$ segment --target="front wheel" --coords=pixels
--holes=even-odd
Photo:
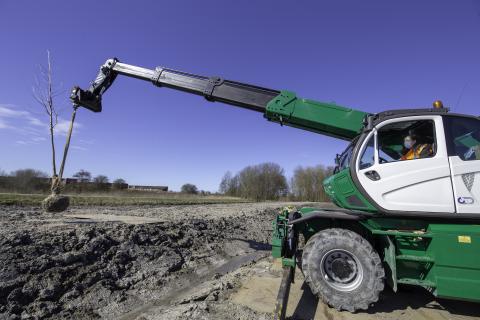
[[[385,273],[379,256],[368,241],[353,231],[343,229],[333,228],[321,231],[310,238],[304,248],[302,258],[302,267],[305,278],[313,293],[329,305],[339,310],[346,310],[353,312],[359,309],[367,310],[370,305],[378,300],[379,294],[384,288],[384,279]]]

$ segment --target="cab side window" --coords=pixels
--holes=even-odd
[[[360,170],[368,168],[374,165],[375,161],[374,157],[375,151],[375,146],[374,144],[375,140],[375,135],[372,135],[367,143],[360,159],[359,170],[360,168]]]
[[[436,141],[434,120],[411,120],[409,121],[401,121],[389,124],[382,127],[378,130],[378,148],[379,164],[399,161],[413,160],[434,157],[436,153]]]
[[[459,156],[464,161],[480,160],[480,120],[464,117],[455,117],[445,117],[447,126],[447,140],[449,152],[449,155]]]
[[[352,142],[342,154],[340,157],[339,162],[339,171],[340,171],[349,167],[349,165],[353,149],[354,144]]]

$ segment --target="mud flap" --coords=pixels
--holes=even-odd
[[[274,313],[274,320],[283,320],[285,319],[288,300],[290,289],[294,274],[294,267],[287,266],[283,268],[283,274],[282,279],[277,297],[276,302]]]

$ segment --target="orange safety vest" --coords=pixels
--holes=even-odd
[[[423,144],[421,145],[415,146],[410,149],[406,154],[401,157],[401,160],[407,160],[420,159],[422,151],[428,146],[427,144]]]

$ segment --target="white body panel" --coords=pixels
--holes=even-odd
[[[457,156],[450,157],[450,162],[453,180],[453,186],[455,197],[456,211],[459,213],[476,213],[480,214],[480,160],[468,161],[464,161]]]
[[[376,129],[372,131],[362,147],[361,155],[371,136],[377,134],[377,130],[386,125],[395,122],[414,120],[433,120],[435,124],[436,144],[436,153],[434,157],[430,158],[384,163],[379,163],[378,152],[375,152],[375,163],[368,168],[357,171],[358,179],[365,190],[376,203],[386,210],[398,211],[437,212],[454,213],[455,209],[449,161],[446,146],[443,123],[441,116],[413,116],[388,120],[380,124]],[[367,177],[365,173],[371,171],[376,171],[381,179],[374,181]],[[355,167],[359,168],[360,156]],[[378,150],[377,146],[375,141],[375,150]]]

